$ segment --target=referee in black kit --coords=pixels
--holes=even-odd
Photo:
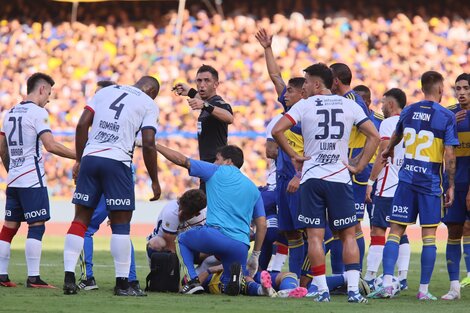
[[[180,83],[175,86],[176,93],[181,96],[189,96],[188,103],[193,110],[201,110],[197,123],[197,129],[200,160],[214,163],[216,158],[217,149],[227,145],[228,129],[228,124],[233,123],[233,114],[231,106],[227,103],[217,94],[216,90],[219,84],[219,78],[217,70],[211,66],[207,65],[203,65],[197,70],[196,81],[197,89],[191,88],[185,84]],[[201,180],[199,188],[205,191],[205,184]]]

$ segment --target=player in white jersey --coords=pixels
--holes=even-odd
[[[269,164],[267,180],[267,186],[276,186],[276,165],[275,161],[277,157],[277,152],[278,146],[273,138],[271,133],[273,128],[278,121],[282,118],[283,114],[278,114],[269,122],[266,128],[266,155],[269,160]]]
[[[142,142],[143,158],[151,180],[154,195],[151,201],[159,199],[161,191],[158,179],[155,137],[157,128],[158,108],[154,102],[159,90],[159,83],[154,77],[144,76],[133,86],[112,86],[104,88],[97,92],[86,107],[77,125],[76,138],[77,162],[74,168],[74,173],[77,177],[77,184],[72,203],[76,204],[75,216],[66,236],[64,251],[64,264],[65,276],[63,289],[65,294],[75,294],[78,288],[75,282],[75,267],[84,242],[84,236],[94,211],[102,194],[104,195],[112,229],[111,252],[114,258],[116,279],[115,295],[124,296],[132,296],[137,295],[129,285],[128,279],[131,255],[130,230],[130,223],[135,204],[134,186],[131,165],[137,131],[142,130]]]
[[[308,254],[312,267],[311,268],[318,291],[309,294],[316,301],[330,301],[329,291],[326,282],[325,272],[326,272],[323,242],[327,216],[331,229],[338,231],[343,244],[343,257],[348,285],[348,302],[368,302],[360,294],[358,289],[359,275],[359,252],[355,236],[355,227],[357,220],[349,170],[353,175],[363,170],[373,156],[379,141],[379,136],[375,127],[358,104],[353,101],[337,95],[332,95],[330,90],[333,78],[331,71],[325,64],[319,63],[306,68],[304,88],[309,98],[298,102],[275,126],[272,133],[278,144],[292,159],[296,167],[302,167],[301,189],[301,203],[297,220],[307,228],[308,244]],[[354,124],[368,137],[363,152],[357,164],[348,165],[348,141]],[[297,155],[287,142],[284,131],[301,122],[304,141],[304,157]]]
[[[10,281],[8,275],[8,268],[10,256],[10,245],[12,240],[23,221],[28,222],[28,233],[25,248],[25,253],[28,272],[27,287],[38,288],[55,288],[40,279],[39,273],[42,247],[42,239],[45,229],[45,222],[50,219],[49,203],[42,151],[43,144],[48,152],[71,159],[75,159],[75,152],[55,141],[50,129],[48,113],[43,107],[48,103],[54,81],[50,76],[42,73],[35,73],[27,80],[27,95],[24,101],[13,107],[5,114],[0,135],[0,154],[5,168],[8,173],[6,195],[5,221],[0,234],[0,286],[13,287],[17,285]]]
[[[389,158],[387,164],[384,164],[380,158],[376,159],[370,174],[366,191],[366,202],[373,203],[370,219],[371,231],[371,243],[368,251],[367,260],[367,271],[364,278],[371,288],[374,288],[374,282],[380,264],[382,260],[382,256],[385,243],[385,236],[386,230],[389,226],[389,221],[392,209],[392,203],[398,183],[398,173],[402,165],[405,152],[403,142],[394,147],[394,155],[393,160]],[[382,104],[382,109],[385,119],[381,124],[379,132],[381,140],[379,146],[378,154],[379,156],[388,145],[398,122],[400,114],[406,103],[406,96],[404,92],[396,87],[386,92],[383,97]],[[406,234],[401,237],[400,244],[398,262],[398,274],[400,282],[400,287],[402,290],[407,289],[407,275],[410,257],[410,248],[408,239]],[[374,183],[377,183],[374,197],[371,196]]]
[[[177,200],[172,200],[166,204],[158,216],[156,225],[153,231],[147,238],[147,254],[150,259],[152,252],[165,251],[170,251],[175,253],[175,239],[178,234],[195,226],[204,225],[206,220],[207,202],[205,193],[201,190],[197,189],[192,189],[187,191]]]

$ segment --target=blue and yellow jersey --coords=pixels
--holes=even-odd
[[[276,160],[277,174],[287,179],[291,179],[295,174],[295,169],[292,163],[291,159],[283,150],[279,148],[278,151],[278,156]],[[304,144],[301,129],[301,124],[299,123],[290,128],[290,129],[284,132],[289,144],[297,154],[302,156],[304,153]],[[286,91],[285,87],[284,90],[278,100],[283,106],[287,111],[287,107],[285,103],[284,96]]]
[[[224,272],[220,272],[216,273],[210,274],[202,284],[202,285],[206,292],[210,293],[211,294],[222,294],[222,285],[221,280],[220,280],[223,273]]]
[[[457,129],[459,144],[455,149],[456,161],[455,189],[457,191],[468,191],[468,187],[470,183],[469,173],[470,169],[470,113],[468,110],[466,116],[463,121],[457,123]],[[462,110],[460,103],[447,108],[455,114]]]
[[[404,145],[405,149],[404,162],[399,172],[399,180],[410,184],[414,190],[421,193],[440,196],[443,191],[442,184],[443,168],[444,146],[458,146],[459,144],[457,133],[456,121],[454,113],[443,107],[439,104],[431,101],[422,101],[406,107],[402,112],[396,128],[396,134],[403,135]]]
[[[356,126],[353,126],[350,137],[349,142],[349,158],[353,158],[361,153],[365,145],[366,140],[366,136],[359,131]],[[383,116],[375,112],[368,109],[363,99],[355,91],[351,90],[344,95],[344,97],[354,101],[359,104],[366,114],[374,124],[378,131],[383,120]],[[366,185],[369,178],[373,163],[374,163],[376,155],[370,161],[368,168],[367,166],[361,173],[351,176],[354,183],[362,185]]]

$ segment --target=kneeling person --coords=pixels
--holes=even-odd
[[[175,252],[175,240],[177,235],[195,226],[199,226],[205,224],[206,216],[206,208],[207,202],[206,197],[203,191],[198,189],[192,189],[185,192],[179,199],[168,202],[159,214],[156,225],[153,231],[147,238],[147,254],[150,259],[154,252],[166,251]]]

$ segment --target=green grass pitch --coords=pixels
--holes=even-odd
[[[109,237],[95,237],[95,276],[100,289],[96,291],[81,291],[78,295],[66,296],[62,294],[63,268],[62,253],[64,237],[45,237],[42,259],[41,274],[42,279],[60,288],[53,290],[42,290],[25,288],[26,270],[24,255],[24,237],[17,236],[13,242],[9,271],[11,280],[19,284],[17,288],[0,288],[0,312],[53,312],[74,313],[111,312],[115,313],[126,312],[189,312],[193,313],[202,312],[313,312],[411,312],[415,313],[448,312],[470,312],[470,288],[462,289],[462,300],[453,302],[439,301],[423,303],[416,300],[415,296],[419,280],[420,244],[414,244],[410,268],[409,280],[410,290],[404,292],[397,298],[386,300],[371,300],[368,305],[348,304],[344,296],[334,296],[331,303],[315,303],[309,299],[272,299],[261,297],[251,297],[245,296],[231,297],[223,295],[194,295],[190,296],[175,294],[149,293],[148,297],[136,298],[125,298],[112,296],[112,290],[114,283],[114,266],[109,250]],[[438,246],[438,256],[430,290],[433,294],[439,297],[448,290],[448,278],[445,263],[445,244],[440,242]],[[142,284],[148,271],[143,238],[135,238],[134,243],[136,250],[137,273]],[[77,266],[77,277],[80,272]]]

